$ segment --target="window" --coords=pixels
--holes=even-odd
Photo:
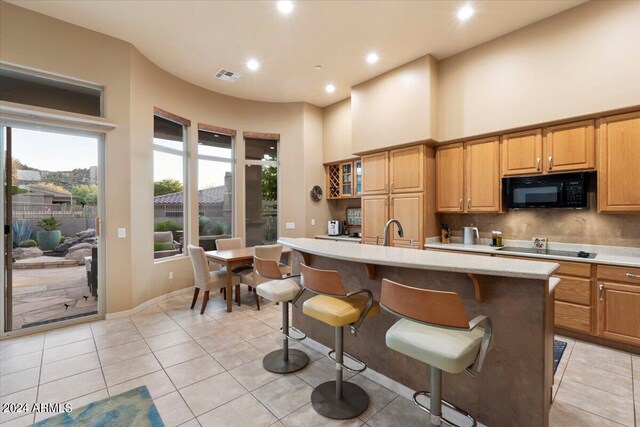
[[[198,135],[198,200],[199,222],[199,237],[200,245],[207,250],[215,250],[215,239],[222,237],[231,237],[233,224],[233,155],[232,146],[233,140],[231,136],[207,131],[199,130]]]
[[[93,85],[76,83],[59,78],[49,77],[40,73],[30,73],[3,66],[0,70],[0,100],[82,114],[101,117],[102,113],[102,88]]]
[[[246,242],[247,246],[275,243],[278,237],[278,141],[259,139],[245,139],[245,146],[246,158],[245,165],[245,182]]]
[[[183,125],[158,116],[154,116],[154,138],[153,143],[154,153],[154,258],[163,258],[182,254],[185,241],[185,231],[187,227],[185,179],[186,175],[185,136],[185,130]]]

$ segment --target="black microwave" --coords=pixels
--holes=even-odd
[[[531,208],[585,208],[589,205],[587,195],[590,173],[564,173],[559,174],[519,177],[513,177],[503,178],[503,190],[504,204],[508,209]]]

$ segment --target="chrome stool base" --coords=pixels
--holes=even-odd
[[[440,425],[444,423],[449,426],[454,427],[463,427],[459,425],[454,423],[443,416],[436,416],[431,413],[430,409],[418,402],[417,397],[420,396],[426,396],[431,399],[431,393],[426,391],[418,391],[414,393],[413,398],[414,403],[421,409],[431,415],[431,423],[434,425]],[[475,419],[469,414],[447,401],[441,398],[441,403],[453,411],[458,413],[467,418],[471,423],[470,427],[476,427],[477,423]],[[442,423],[438,422],[441,421]]]
[[[321,384],[314,389],[311,395],[311,400],[312,406],[317,413],[331,419],[347,419],[356,417],[361,414],[368,408],[369,402],[369,397],[365,391],[359,386],[353,383],[346,381],[342,382],[342,398],[336,398],[336,381],[330,381]]]
[[[306,366],[309,362],[309,358],[307,354],[302,351],[295,349],[279,349],[267,354],[263,359],[263,368],[271,372],[282,374],[295,372],[300,370]],[[286,352],[288,352],[286,360],[285,357]]]

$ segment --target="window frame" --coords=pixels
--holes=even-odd
[[[189,193],[190,189],[189,182],[189,135],[190,121],[181,122],[172,117],[166,117],[174,115],[162,113],[164,112],[156,108],[154,111],[153,118],[158,117],[164,120],[169,121],[182,127],[182,150],[172,148],[160,145],[156,145],[155,140],[155,125],[154,125],[152,141],[152,156],[157,151],[167,154],[178,155],[182,157],[183,171],[183,242],[181,252],[175,255],[162,258],[154,258],[154,263],[159,263],[177,259],[178,258],[187,257],[186,247],[191,243],[192,239],[190,228],[190,214],[191,214]],[[153,172],[155,175],[155,158],[153,161]],[[155,215],[152,220],[155,229]],[[155,205],[152,210],[155,212]],[[154,194],[153,198],[157,197]],[[155,184],[155,177],[153,181]]]
[[[197,128],[198,136],[196,143],[195,168],[196,191],[199,192],[199,176],[200,160],[220,162],[231,164],[231,213],[231,236],[237,236],[238,222],[238,217],[236,214],[236,168],[237,164],[236,153],[236,136],[235,132],[220,132],[212,130],[201,124]],[[199,136],[199,132],[204,132],[228,136],[231,140],[231,158],[226,158],[199,153],[200,140]],[[199,219],[200,207],[198,194],[197,203],[197,212]],[[197,244],[199,245],[200,234],[198,228],[197,237]]]
[[[277,160],[264,160],[246,159],[246,149],[245,152],[245,157],[243,160],[243,169],[247,166],[275,166],[277,169],[277,186],[278,196],[276,201],[277,211],[276,236],[276,240],[278,240],[280,236],[281,224],[281,179],[280,160],[281,156],[280,149],[280,137],[276,134],[264,134],[245,132],[244,135],[244,142],[246,148],[246,139],[260,139],[265,141],[269,141],[276,144]],[[247,184],[245,170],[243,170],[243,182],[244,186],[243,209],[245,216],[243,225],[244,229],[245,243],[247,234],[246,223],[246,195],[247,193],[246,188]],[[259,136],[266,136],[277,135],[277,139],[269,137],[261,137]]]

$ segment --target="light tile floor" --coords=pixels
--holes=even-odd
[[[211,299],[204,316],[189,308],[191,295],[183,294],[154,305],[131,317],[96,322],[0,342],[0,402],[69,402],[76,408],[141,385],[147,386],[166,426],[366,426],[370,427],[427,425],[427,417],[411,401],[360,375],[352,376],[350,380],[362,386],[372,398],[369,409],[358,418],[339,422],[320,417],[312,408],[309,399],[312,388],[332,376],[331,364],[322,354],[305,347],[312,360],[311,364],[298,373],[284,376],[266,372],[260,363],[263,355],[282,346],[279,330],[281,319],[280,307],[265,302],[259,312],[252,305],[234,306],[234,313],[226,313],[225,304],[219,294]],[[589,426],[640,426],[640,356],[605,348],[563,337],[558,337],[569,342],[555,377],[554,395],[556,399],[551,412],[551,425],[556,427]],[[23,426],[47,418],[52,414],[0,413],[0,426]],[[253,298],[246,292],[245,298],[249,304]]]

